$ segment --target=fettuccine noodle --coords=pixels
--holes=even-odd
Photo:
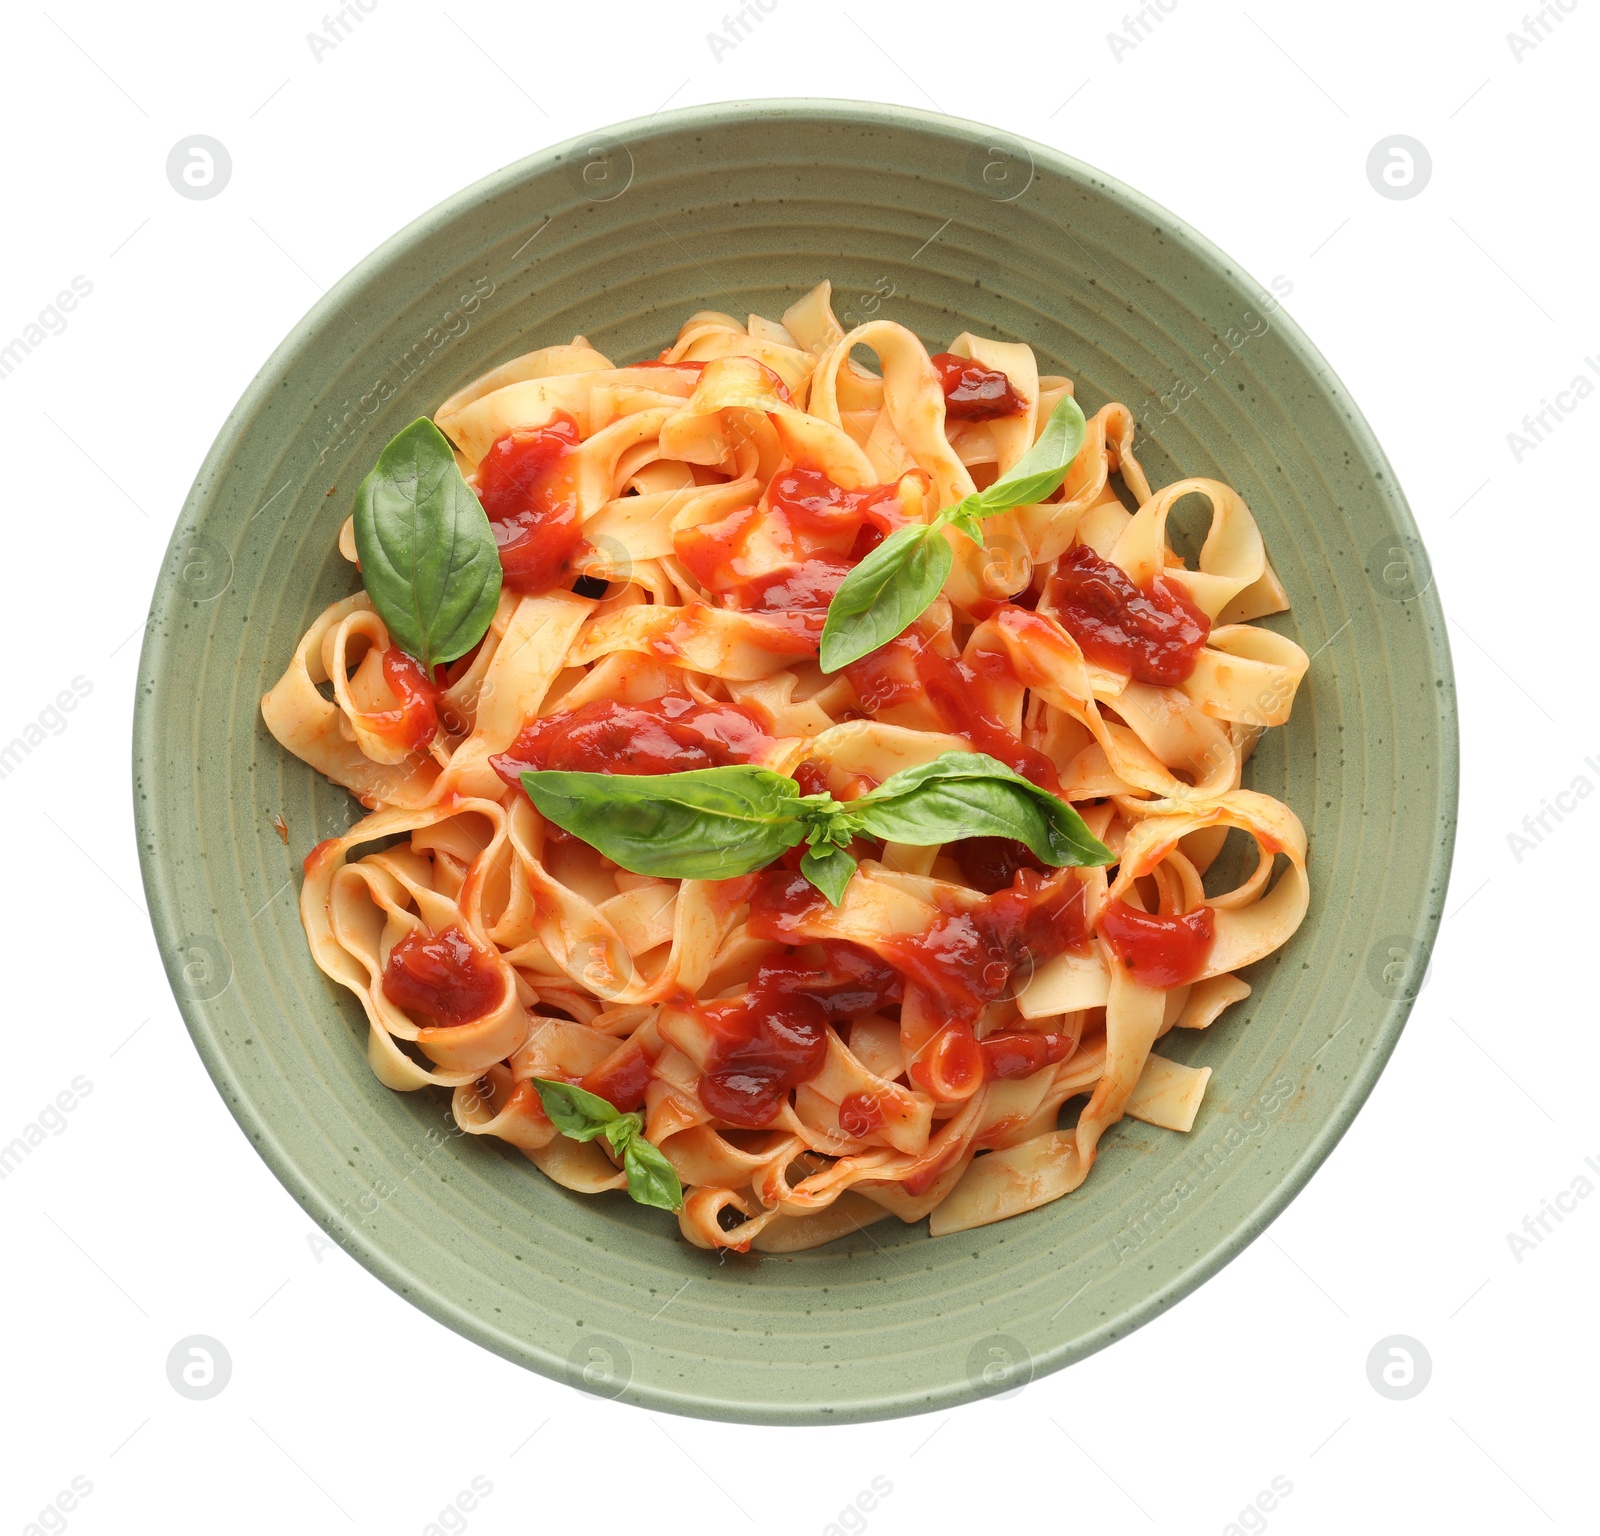
[[[1098,409],[1059,492],[985,521],[982,549],[948,528],[956,559],[941,596],[901,637],[828,676],[816,661],[824,614],[837,583],[885,535],[993,482],[1020,459],[1072,382],[1040,373],[1030,347],[963,334],[933,360],[913,332],[883,319],[843,332],[824,282],[775,321],[697,312],[657,361],[618,366],[580,337],[507,362],[450,397],[434,416],[497,528],[506,586],[478,647],[432,678],[399,652],[365,591],[333,603],[308,630],[262,711],[281,745],[358,798],[369,814],[308,855],[300,908],[314,961],[366,1010],[370,1068],[391,1089],[449,1088],[460,1129],[509,1141],[561,1186],[588,1194],[627,1187],[606,1142],[571,1140],[546,1117],[533,1078],[570,1082],[639,1113],[684,1186],[680,1230],[696,1246],[783,1252],[818,1246],[889,1216],[951,1234],[1030,1210],[1074,1191],[1090,1173],[1103,1133],[1125,1115],[1182,1133],[1192,1127],[1209,1075],[1154,1050],[1169,1029],[1204,1029],[1251,990],[1238,973],[1287,942],[1307,912],[1306,834],[1288,806],[1241,786],[1241,769],[1263,729],[1284,723],[1309,660],[1294,642],[1249,622],[1289,606],[1248,507],[1226,484],[1192,478],[1152,491],[1134,451],[1134,417],[1118,402]],[[792,858],[738,879],[677,881],[629,873],[542,818],[516,779],[529,766],[643,774],[747,761],[844,800],[951,749],[988,753],[1071,803],[1118,861],[1113,868],[1044,868],[1019,844],[972,838],[935,847],[858,844],[859,869],[835,908],[796,875]],[[1176,502],[1198,495],[1212,518],[1194,569],[1174,553],[1166,524]],[[1255,845],[1241,884],[1208,892],[1206,878],[1232,831]]]

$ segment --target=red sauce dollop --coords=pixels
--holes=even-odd
[[[702,705],[683,697],[670,696],[639,704],[599,701],[529,722],[508,751],[490,758],[491,767],[511,786],[519,785],[521,772],[548,769],[630,774],[658,774],[750,762],[773,741],[753,712],[733,703]]]
[[[651,1077],[652,1059],[640,1042],[629,1040],[580,1080],[580,1087],[605,1099],[620,1111],[632,1111],[641,1108],[645,1101],[645,1092]]]
[[[802,463],[780,471],[769,484],[765,505],[740,509],[717,521],[679,532],[674,540],[677,555],[703,585],[740,610],[764,612],[822,612],[854,564],[888,533],[908,520],[893,482],[846,490],[819,469]],[[758,569],[747,547],[759,529],[762,567]],[[770,566],[770,548],[775,546],[787,558],[776,569]]]
[[[882,953],[909,979],[933,994],[951,1019],[971,1022],[985,1004],[1014,991],[1019,977],[1023,984],[1037,964],[1086,941],[1088,934],[1083,883],[1073,870],[1057,871],[1046,877],[1025,869],[1018,872],[1011,886],[967,908],[950,908],[923,933],[892,936],[882,941]]]
[[[945,398],[947,418],[958,420],[988,420],[1019,413],[1026,409],[1026,403],[1003,373],[986,367],[970,359],[940,352],[929,359],[939,373]]]
[[[433,740],[439,725],[438,709],[441,690],[430,680],[420,663],[395,646],[390,646],[382,655],[381,665],[384,677],[398,703],[396,708],[362,715],[361,721],[365,728],[409,751],[421,751]]]
[[[1020,870],[1027,869],[1043,873],[1047,867],[1020,841],[998,837],[978,837],[960,840],[953,844],[951,850],[967,882],[975,889],[991,894],[1009,887]]]
[[[750,897],[748,931],[752,937],[796,944],[809,942],[801,931],[804,925],[826,915],[831,909],[823,894],[797,871],[783,868],[768,868],[759,875]]]
[[[1027,746],[1009,731],[985,698],[991,687],[1015,684],[1015,673],[1004,653],[977,650],[969,657],[947,657],[940,654],[926,636],[914,628],[844,668],[864,711],[874,715],[901,704],[926,700],[948,732],[967,737],[976,751],[988,754],[1052,793],[1059,791],[1059,775],[1047,755]]]
[[[1210,633],[1210,621],[1181,585],[1157,576],[1149,589],[1141,589],[1115,564],[1103,559],[1086,545],[1077,545],[1061,558],[1046,590],[1056,616],[1077,641],[1088,659],[1112,669],[1130,673],[1137,681],[1164,686],[1178,685],[1189,677]]]
[[[506,588],[520,594],[537,594],[563,584],[568,564],[582,537],[570,464],[572,453],[581,440],[577,424],[570,414],[558,411],[547,425],[538,429],[513,431],[496,440],[477,470],[477,491],[497,542]]]
[[[754,985],[744,998],[704,1005],[701,1010],[715,1041],[712,1057],[696,1088],[703,1106],[714,1116],[734,1126],[757,1127],[770,1123],[793,1087],[820,1073],[827,1055],[827,1014],[817,1000],[797,992],[760,990]]]
[[[873,947],[886,966],[933,995],[950,1020],[970,1023],[985,1004],[1002,996],[1039,963],[1067,949],[1083,947],[1088,935],[1083,882],[1073,870],[1054,871],[1046,877],[1024,868],[1010,886],[964,908],[950,907],[925,932],[888,936]],[[782,868],[763,871],[750,898],[749,934],[798,945],[806,942],[805,926],[831,912],[825,898],[799,873]],[[899,1001],[898,995],[884,990],[883,999]],[[868,1010],[853,1006],[840,1017]]]
[[[980,1044],[987,1079],[1014,1079],[1029,1077],[1044,1067],[1064,1060],[1073,1048],[1071,1037],[1062,1034],[1028,1031],[1005,1031],[988,1035]]]
[[[984,1060],[970,1021],[958,1020],[943,1027],[908,1067],[908,1077],[944,1102],[968,1096],[983,1082]]]
[[[877,1095],[863,1091],[848,1094],[840,1102],[838,1118],[841,1130],[848,1136],[856,1138],[863,1137],[882,1126],[885,1120],[883,1108]]]
[[[459,1025],[481,1017],[502,1002],[505,984],[499,970],[459,927],[453,925],[432,936],[419,927],[398,942],[391,951],[381,986],[387,999],[407,1012],[427,1015],[440,1025]]]
[[[1180,915],[1148,914],[1119,899],[1109,902],[1100,916],[1099,928],[1121,962],[1131,970],[1136,981],[1154,988],[1166,989],[1191,983],[1205,971],[1215,933],[1214,910],[1206,905]]]
[[[697,1088],[702,1103],[715,1117],[734,1125],[753,1127],[769,1124],[793,1088],[817,1075],[826,1060],[828,1022],[870,1012],[903,996],[903,983],[897,972],[872,953],[846,941],[822,941],[823,964],[786,954],[769,957],[760,964],[744,998],[703,1005],[701,1011],[714,1037],[714,1051]]]

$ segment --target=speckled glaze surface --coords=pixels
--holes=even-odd
[[[513,1361],[588,1390],[658,1409],[753,1422],[844,1423],[947,1407],[1080,1360],[1172,1305],[1246,1246],[1298,1191],[1351,1121],[1400,1035],[1439,918],[1453,838],[1457,749],[1452,676],[1442,615],[1401,489],[1357,409],[1319,355],[1258,284],[1161,208],[1067,157],[972,124],[877,105],[801,101],[726,105],[662,115],[540,153],[465,190],[393,237],[334,288],[270,358],[217,439],[187,500],[155,598],[141,663],[133,766],[140,851],[154,928],[191,1035],[220,1091],[261,1155],[312,1217],[374,1274],[433,1317]],[[962,328],[1030,343],[1091,409],[1117,397],[1135,409],[1153,484],[1196,473],[1230,481],[1253,508],[1294,610],[1270,621],[1315,656],[1288,727],[1269,733],[1245,781],[1289,801],[1311,834],[1312,910],[1291,944],[1248,974],[1254,994],[1208,1031],[1167,1037],[1163,1051],[1215,1071],[1191,1136],[1125,1122],[1107,1136],[1091,1179],[1069,1198],[996,1226],[938,1240],[893,1221],[820,1251],[786,1257],[712,1256],[685,1245],[671,1219],[612,1195],[590,1200],[557,1188],[508,1146],[451,1136],[444,1093],[393,1094],[368,1072],[359,1006],[313,967],[297,916],[300,861],[313,844],[355,820],[355,802],[276,746],[257,709],[312,617],[354,585],[334,542],[358,481],[392,433],[492,364],[580,333],[618,360],[654,354],[695,308],[775,316],[824,275],[845,325],[887,315],[940,347]]]

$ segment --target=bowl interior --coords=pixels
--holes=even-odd
[[[218,438],[186,504],[154,603],[142,661],[134,762],[141,854],[153,919],[175,991],[209,1071],[261,1153],[311,1215],[382,1279],[441,1321],[534,1370],[651,1407],[761,1422],[840,1422],[946,1406],[1083,1357],[1175,1301],[1250,1241],[1306,1180],[1362,1102],[1402,1027],[1443,900],[1455,810],[1455,706],[1442,618],[1403,495],[1357,410],[1273,297],[1168,214],[1074,161],[977,126],[898,109],[797,101],[666,114],[540,154],[469,189],[405,229],[341,282],[273,355]],[[257,709],[313,616],[353,584],[333,545],[358,481],[392,433],[492,364],[580,333],[617,360],[653,355],[696,308],[773,316],[823,276],[845,325],[885,315],[941,348],[962,329],[1032,344],[1046,370],[1069,374],[1088,409],[1116,397],[1135,409],[1152,484],[1197,474],[1231,482],[1253,508],[1294,610],[1270,621],[1316,656],[1288,727],[1268,734],[1245,782],[1289,801],[1311,834],[1312,910],[1291,944],[1247,975],[1254,993],[1209,1031],[1166,1037],[1162,1052],[1215,1069],[1204,1108],[1187,1138],[1126,1121],[1107,1137],[1092,1177],[1075,1195],[1012,1221],[937,1241],[891,1220],[826,1249],[790,1257],[709,1256],[684,1244],[671,1221],[624,1198],[569,1195],[499,1143],[454,1137],[443,1093],[392,1094],[367,1070],[360,1008],[311,964],[295,907],[302,857],[358,815],[350,797],[277,748]]]

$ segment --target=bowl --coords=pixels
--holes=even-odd
[[[1009,1389],[1097,1350],[1172,1305],[1238,1253],[1288,1204],[1349,1124],[1391,1052],[1422,979],[1446,886],[1456,803],[1456,725],[1447,639],[1427,560],[1395,475],[1353,402],[1271,293],[1169,213],[1081,163],[1004,133],[902,107],[779,100],[666,113],[541,152],[460,192],[387,241],[325,296],[267,361],[218,436],[187,499],[153,601],[138,681],[133,774],[141,861],[153,924],[175,994],[206,1068],[256,1149],[314,1220],[373,1273],[429,1315],[515,1362],[598,1395],[669,1411],[766,1424],[848,1422],[926,1411]],[[367,1069],[360,1008],[313,966],[296,911],[301,859],[359,812],[349,796],[277,747],[257,707],[316,613],[353,587],[334,542],[359,480],[389,436],[495,363],[580,333],[617,360],[653,355],[696,308],[772,316],[824,276],[845,326],[887,315],[940,347],[963,329],[1026,343],[1093,408],[1114,397],[1134,408],[1153,485],[1196,474],[1230,482],[1251,505],[1294,608],[1272,621],[1315,658],[1288,726],[1268,733],[1246,782],[1289,802],[1311,837],[1312,910],[1291,943],[1247,975],[1254,992],[1209,1030],[1168,1038],[1163,1052],[1214,1069],[1205,1106],[1187,1137],[1124,1121],[1106,1137],[1094,1175],[1074,1195],[1017,1218],[945,1239],[891,1222],[819,1250],[788,1256],[709,1255],[684,1243],[672,1221],[617,1194],[583,1199],[549,1182],[509,1146],[453,1135],[443,1092],[391,1093]]]

